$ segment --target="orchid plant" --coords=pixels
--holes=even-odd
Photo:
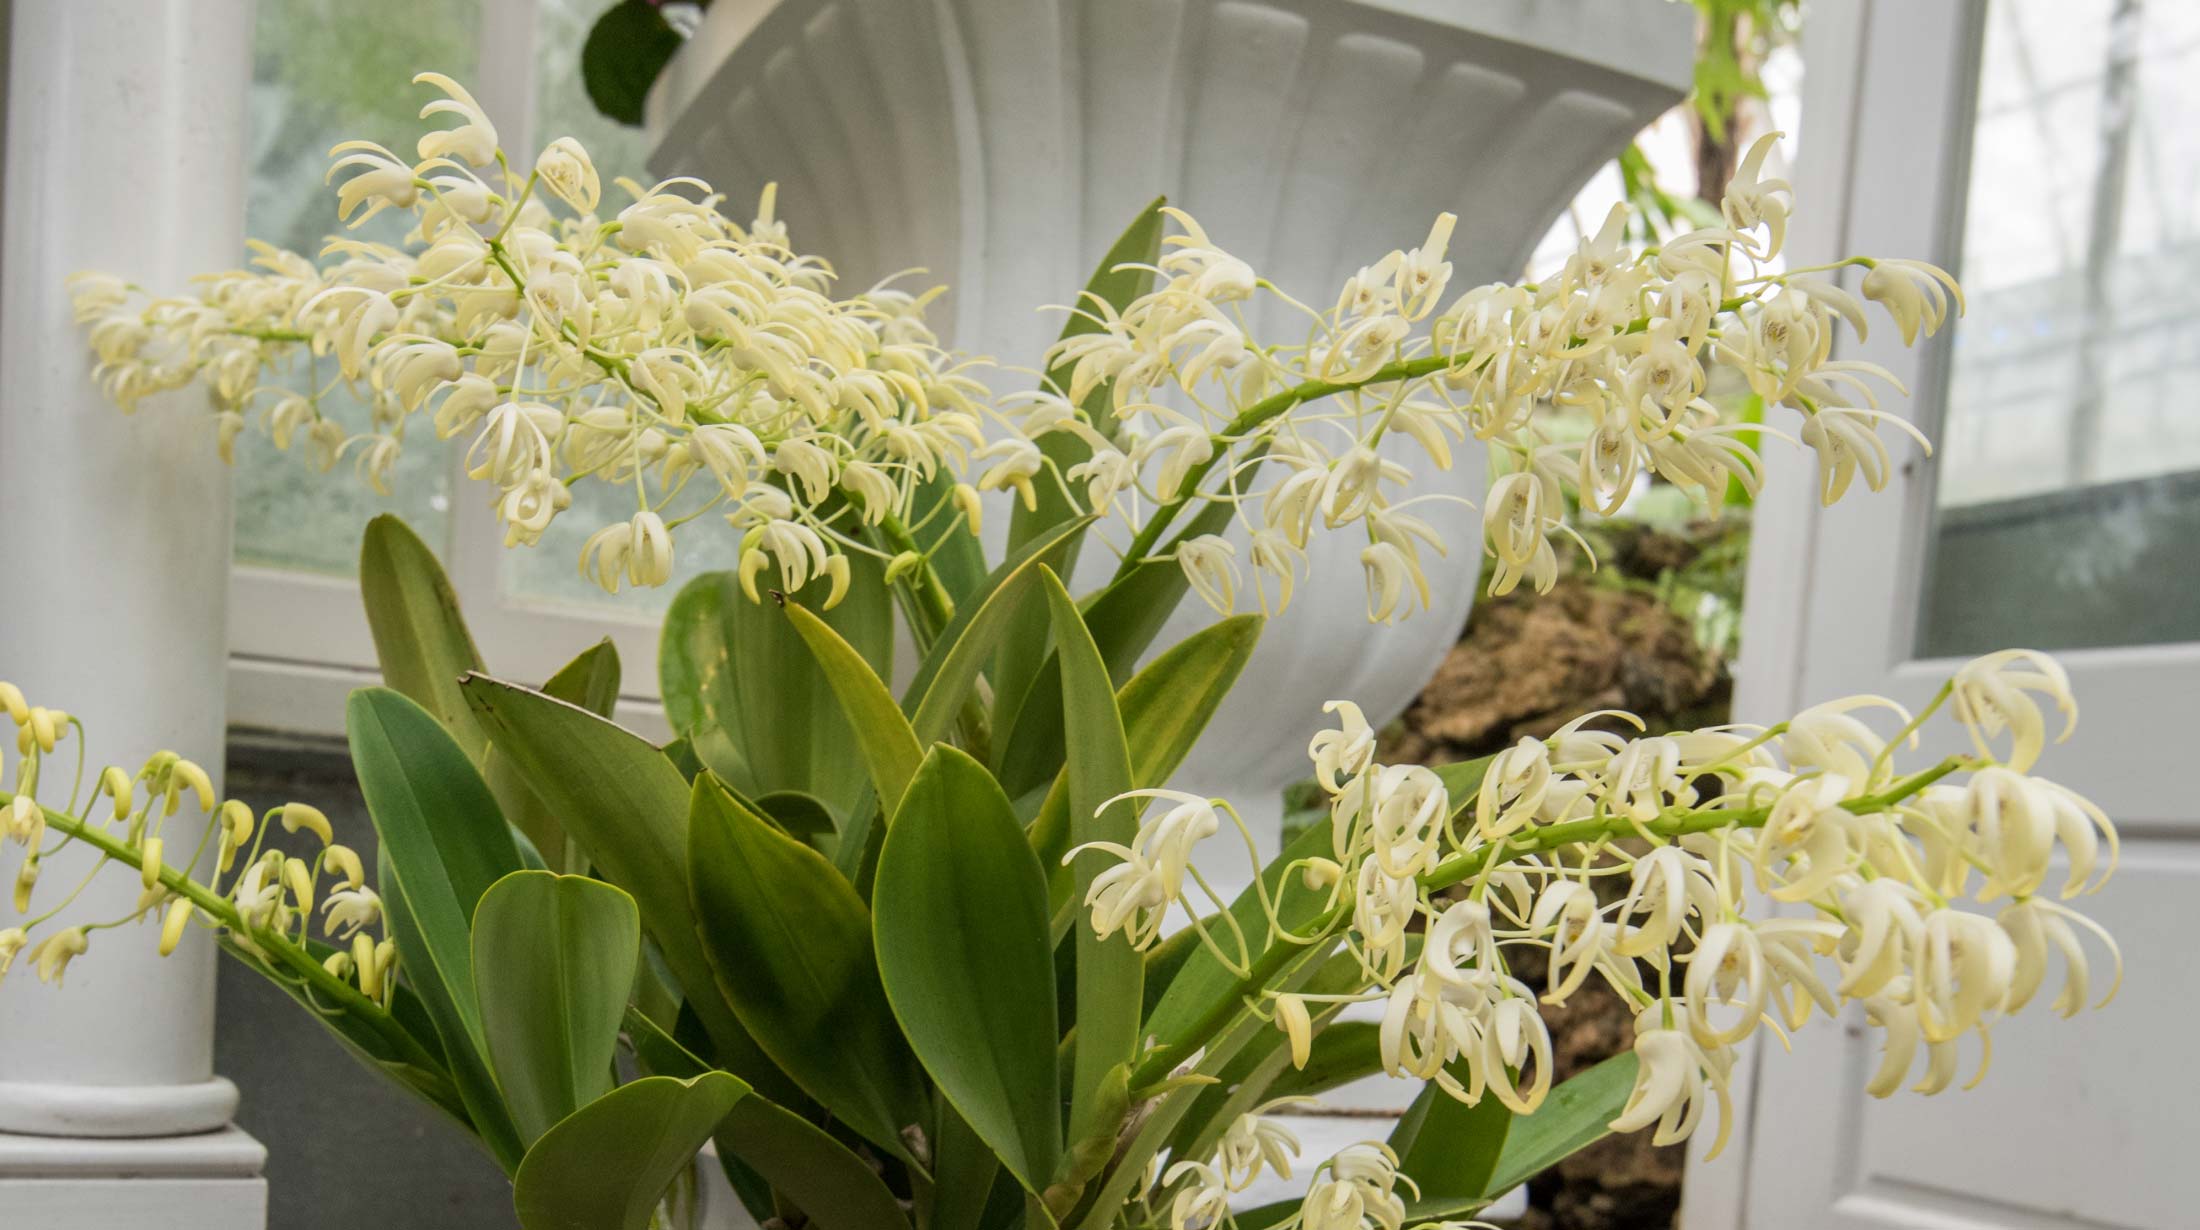
[[[693,180],[638,186],[609,222],[587,152],[561,138],[520,174],[464,88],[424,74],[442,93],[415,162],[363,141],[336,147],[339,217],[410,213],[404,246],[331,239],[321,262],[269,249],[183,298],[151,298],[105,274],[75,283],[102,382],[120,404],[200,382],[220,447],[248,429],[379,482],[410,433],[463,436],[514,545],[534,543],[584,480],[632,488],[637,511],[591,536],[580,563],[608,589],[669,579],[677,536],[726,520],[743,545],[738,569],[691,580],[665,617],[658,684],[677,739],[661,747],[609,721],[621,671],[604,643],[537,688],[491,677],[432,553],[394,518],[367,527],[360,581],[386,684],[351,697],[350,746],[380,847],[373,868],[309,805],[253,813],[172,752],[88,774],[80,724],[0,683],[19,752],[5,822],[23,850],[14,906],[31,910],[44,856],[78,842],[141,879],[127,917],[62,925],[73,892],[0,934],[0,974],[23,952],[54,983],[100,932],[157,916],[163,953],[196,928],[289,992],[359,1057],[467,1131],[509,1175],[527,1227],[647,1227],[706,1141],[758,1219],[839,1230],[1449,1226],[1608,1130],[1687,1139],[1716,1104],[1722,1146],[1737,1046],[1860,1005],[1885,1046],[1869,1092],[1944,1091],[1999,1020],[2034,1003],[2059,964],[2064,1016],[2121,979],[2113,941],[2070,905],[2114,869],[2116,830],[2090,802],[2035,773],[2056,710],[2067,735],[2077,708],[2053,660],[2016,650],[1963,666],[1922,713],[1868,696],[1821,704],[1778,724],[1651,735],[1626,714],[1593,714],[1484,760],[1438,767],[1383,763],[1371,723],[1345,700],[1308,751],[1329,816],[1273,858],[1230,803],[1167,788],[1253,649],[1264,615],[1242,612],[1235,524],[1263,613],[1289,603],[1313,533],[1355,534],[1373,621],[1406,616],[1445,531],[1406,495],[1411,457],[1442,468],[1470,434],[1493,459],[1479,530],[1497,591],[1550,584],[1571,504],[1609,510],[1646,471],[1716,501],[1760,480],[1753,442],[1702,400],[1711,367],[1734,369],[1820,458],[1824,499],[1888,480],[1873,366],[1829,357],[1838,329],[1866,330],[1865,305],[1819,270],[1775,270],[1792,201],[1752,150],[1715,226],[1629,252],[1619,214],[1550,280],[1449,293],[1451,219],[1353,275],[1326,311],[1292,300],[1159,201],[1135,220],[1074,303],[1036,391],[999,398],[923,322],[931,297],[883,286],[840,300],[825,262],[792,250],[769,193],[748,225]],[[1278,1112],[1376,1071],[1423,1085],[1393,1131],[1308,1166]],[[1542,1015],[1596,980],[1636,1010],[1633,1050],[1558,1085]],[[1911,342],[1962,302],[1946,273],[1914,262],[1859,258],[1863,291]],[[1298,341],[1256,341],[1244,302],[1273,296],[1307,321]],[[1191,592],[1223,617],[1147,660],[1166,617]],[[974,536],[993,489],[1014,493],[1007,553],[989,565]],[[1249,1210],[1232,1203],[1258,1176],[1306,1169],[1304,1197]],[[1226,897],[1199,866],[1217,844],[1251,860],[1251,886]],[[1935,719],[1969,731],[1968,755],[1906,764]],[[1063,580],[1095,541],[1116,556],[1112,577],[1080,597]],[[891,688],[897,611],[920,661],[899,695]],[[1540,987],[1510,972],[1524,950],[1547,953]],[[341,421],[337,389],[367,408],[368,422]]]

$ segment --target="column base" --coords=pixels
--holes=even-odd
[[[217,1131],[170,1137],[92,1139],[0,1133],[0,1209],[6,1210],[6,1224],[52,1230],[137,1230],[154,1225],[169,1230],[265,1230],[267,1190],[261,1171],[267,1153],[262,1145],[244,1132],[229,1125]]]
[[[187,1084],[120,1086],[0,1081],[0,1134],[9,1133],[77,1138],[170,1137],[217,1131],[230,1123],[240,1098],[236,1086],[224,1077]]]

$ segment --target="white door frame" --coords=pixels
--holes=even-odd
[[[1922,258],[1953,269],[1961,256],[1979,52],[1988,0],[1857,0],[1814,7],[1803,37],[1804,100],[1789,259],[1801,267],[1857,253]],[[2101,1141],[2003,1141],[1982,1133],[1975,1148],[2030,1159],[2029,1176],[2055,1195],[2001,1203],[1955,1179],[1946,1188],[1877,1175],[1860,1155],[1859,1087],[1876,1056],[1876,1040],[1851,1019],[1809,1027],[1841,1052],[1789,1055],[1759,1039],[1737,1070],[1735,1139],[1727,1155],[1706,1165],[1692,1148],[1681,1224],[1689,1230],[1803,1230],[1807,1227],[2098,1225],[2117,1216],[2093,1207],[2101,1188],[2134,1184],[2164,1202],[2173,1188],[2200,1203],[2200,1179],[2191,1174],[2099,1172],[2087,1164]],[[1797,449],[1772,448],[1756,520],[1734,709],[1737,721],[1775,722],[1812,703],[1859,692],[1880,692],[1914,708],[1927,701],[1960,661],[1913,656],[1938,471],[1912,450],[1884,493],[1852,495],[1831,510],[1818,507],[1813,458]],[[2083,726],[2067,748],[2052,748],[2041,770],[2087,795],[2110,813],[2126,840],[2125,878],[2200,874],[2200,806],[2181,785],[2200,680],[2200,643],[2059,651],[2083,707]],[[1911,351],[1882,320],[1868,342],[1842,346],[1842,355],[1884,365],[1913,392],[1887,405],[1937,438],[1944,408],[1950,332]],[[2188,1130],[2192,1112],[2167,1110],[2200,1088],[2189,1060],[2161,1055],[2164,1098],[2125,1087],[2083,1089],[2140,1132]],[[2027,1024],[1987,1080],[2022,1097],[2073,1099],[2080,1091],[2055,1085],[2039,1061],[2047,1047],[2084,1047],[2081,1021],[2043,1021],[2040,1034],[2071,1035],[2043,1045]],[[2123,1000],[2106,1011],[2119,1031],[2167,1014],[2127,986]],[[2190,983],[2187,968],[2135,967],[2132,978]],[[1924,758],[1961,750],[1945,729]],[[1905,1092],[1872,1116],[1904,1116]],[[2097,901],[2114,904],[2120,883]]]

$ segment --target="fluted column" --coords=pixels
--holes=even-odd
[[[251,78],[252,0],[76,0],[11,6],[3,238],[0,275],[0,672],[39,702],[76,712],[91,730],[90,762],[135,764],[154,748],[171,748],[217,772],[223,761],[225,630],[230,513],[228,478],[204,431],[201,394],[187,391],[125,419],[90,380],[82,336],[70,318],[64,279],[79,268],[124,272],[151,287],[182,290],[190,276],[237,264],[245,204],[244,105]],[[35,982],[20,965],[0,993],[0,1222],[65,1230],[161,1224],[167,1230],[237,1230],[264,1225],[263,1149],[229,1123],[238,1094],[211,1070],[215,949],[200,932],[164,961],[148,927],[98,931],[61,990]],[[138,892],[134,876],[104,875],[71,906],[68,918],[89,922],[127,914]],[[49,903],[89,867],[72,848],[46,860],[40,894]]]

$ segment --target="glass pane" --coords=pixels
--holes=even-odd
[[[2200,129],[2188,120],[2200,103],[2200,5],[2149,0],[1994,0],[1987,13],[1961,275],[1970,307],[1955,333],[1938,465],[1937,507],[1919,636],[1921,656],[1962,655],[2014,645],[2051,649],[2200,640],[2200,607],[2189,587],[2200,570],[2200,421],[2190,397],[2200,370]]]
[[[288,0],[258,6],[249,124],[251,169],[246,233],[298,252],[317,253],[328,235],[339,230],[333,191],[321,180],[330,146],[349,138],[373,139],[407,155],[422,126],[417,117],[423,91],[405,85],[425,65],[466,80],[475,69],[479,8],[477,0]],[[235,558],[241,562],[349,574],[356,566],[359,532],[370,515],[394,510],[436,546],[448,543],[449,452],[424,429],[409,443],[394,473],[388,498],[352,474],[314,474],[302,446],[285,455],[260,433],[248,432],[237,440]],[[269,405],[279,386],[308,391],[335,378],[333,366],[299,362],[297,369],[267,381]],[[324,410],[356,429],[368,421],[366,411],[340,385],[325,395]],[[389,243],[401,237],[405,223],[391,210],[347,236]]]
[[[632,517],[637,505],[634,491],[590,480],[574,486],[574,504],[556,519],[537,547],[506,552],[503,583],[506,592],[527,601],[599,608],[633,617],[662,610],[683,580],[711,568],[730,568],[737,562],[737,542],[713,513],[677,538],[676,576],[668,586],[609,595],[578,573],[578,553],[589,535],[602,526]],[[600,0],[539,0],[537,37],[535,144],[539,147],[559,137],[572,136],[588,150],[604,184],[604,211],[613,213],[627,197],[612,181],[622,176],[648,183],[645,161],[649,146],[642,129],[623,126],[600,115],[586,96],[580,73],[580,50],[589,29],[604,7]]]

